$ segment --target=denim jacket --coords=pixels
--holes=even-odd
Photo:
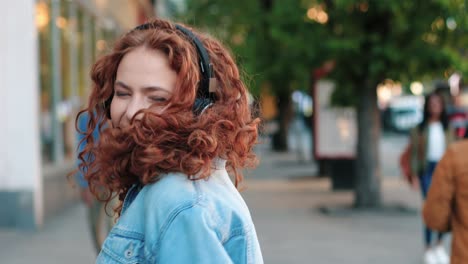
[[[190,180],[183,173],[172,173],[165,175],[156,183],[147,185],[142,188],[136,185],[129,190],[124,202],[120,219],[114,226],[104,243],[96,263],[215,263],[263,263],[262,256],[255,229],[248,209],[243,199],[232,183],[224,167],[225,161],[219,160],[209,179],[205,180]]]

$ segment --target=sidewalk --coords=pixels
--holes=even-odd
[[[331,183],[328,178],[313,178],[317,171],[314,163],[297,163],[295,152],[287,153],[273,153],[266,148],[260,148],[258,153],[262,161],[258,169],[246,175],[248,188],[243,195],[250,208],[256,226],[266,263],[278,264],[282,263],[367,264],[392,264],[396,263],[413,264],[421,263],[423,249],[422,236],[422,222],[420,214],[421,201],[419,192],[411,190],[397,173],[396,160],[399,150],[394,148],[396,138],[381,142],[387,163],[382,163],[382,171],[392,173],[383,178],[382,189],[383,203],[389,206],[404,207],[410,210],[401,211],[393,210],[378,212],[363,211],[359,212],[348,210],[344,215],[339,213],[328,215],[322,213],[318,208],[325,207],[346,207],[352,205],[353,193],[349,191],[331,192]]]
[[[383,193],[385,204],[402,204],[416,209],[412,212],[355,212],[349,211],[345,214],[325,215],[317,209],[322,206],[345,206],[350,205],[352,198],[352,192],[330,192],[330,182],[326,179],[312,179],[291,181],[285,180],[277,180],[249,181],[250,188],[244,195],[246,200],[250,207],[264,253],[265,263],[317,263],[332,264],[349,263],[370,264],[419,263],[422,250],[422,228],[418,209],[420,202],[418,194],[410,191],[402,183],[395,179],[386,178],[383,185]]]
[[[422,233],[421,220],[418,212],[421,202],[418,193],[411,191],[398,177],[384,177],[382,186],[384,202],[388,204],[401,204],[415,209],[413,213],[401,213],[353,212],[343,215],[326,215],[317,210],[321,206],[341,206],[350,205],[352,201],[352,193],[348,191],[344,192],[331,192],[329,179],[309,177],[315,173],[315,165],[311,163],[298,164],[293,153],[279,154],[260,149],[262,163],[258,169],[246,172],[246,180],[247,190],[242,193],[250,208],[257,230],[264,256],[265,263],[322,263],[326,264],[343,263],[357,264],[374,263],[384,264],[405,263],[421,263],[422,247]],[[95,257],[93,252],[86,223],[86,216],[84,206],[77,204],[48,222],[42,230],[34,233],[5,230],[0,230],[0,249],[1,263],[17,264],[30,263],[93,263]]]

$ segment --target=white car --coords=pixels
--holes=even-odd
[[[417,125],[422,121],[423,117],[423,103],[424,99],[420,97],[414,96],[405,96],[401,97],[394,97],[383,114],[383,120],[384,128],[392,130],[401,132],[405,132],[409,130]]]

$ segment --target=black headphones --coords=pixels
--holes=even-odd
[[[209,55],[207,51],[201,41],[196,37],[194,33],[188,29],[176,23],[175,27],[178,30],[190,39],[190,40],[195,46],[197,50],[199,61],[200,70],[202,78],[200,80],[196,98],[192,109],[193,113],[197,116],[201,114],[214,103],[215,99],[214,93],[216,89],[216,80],[214,76],[213,67],[210,61]],[[136,27],[131,31],[138,30],[146,30],[154,28],[151,23],[146,23]],[[111,120],[110,113],[110,105],[113,98],[112,94],[111,97],[105,101],[104,106],[107,111],[107,117]]]

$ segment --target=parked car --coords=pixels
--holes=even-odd
[[[423,118],[423,98],[416,96],[404,96],[393,98],[389,103],[386,109],[383,110],[382,117],[383,126],[384,130],[398,132],[408,132],[412,128],[421,122]]]

